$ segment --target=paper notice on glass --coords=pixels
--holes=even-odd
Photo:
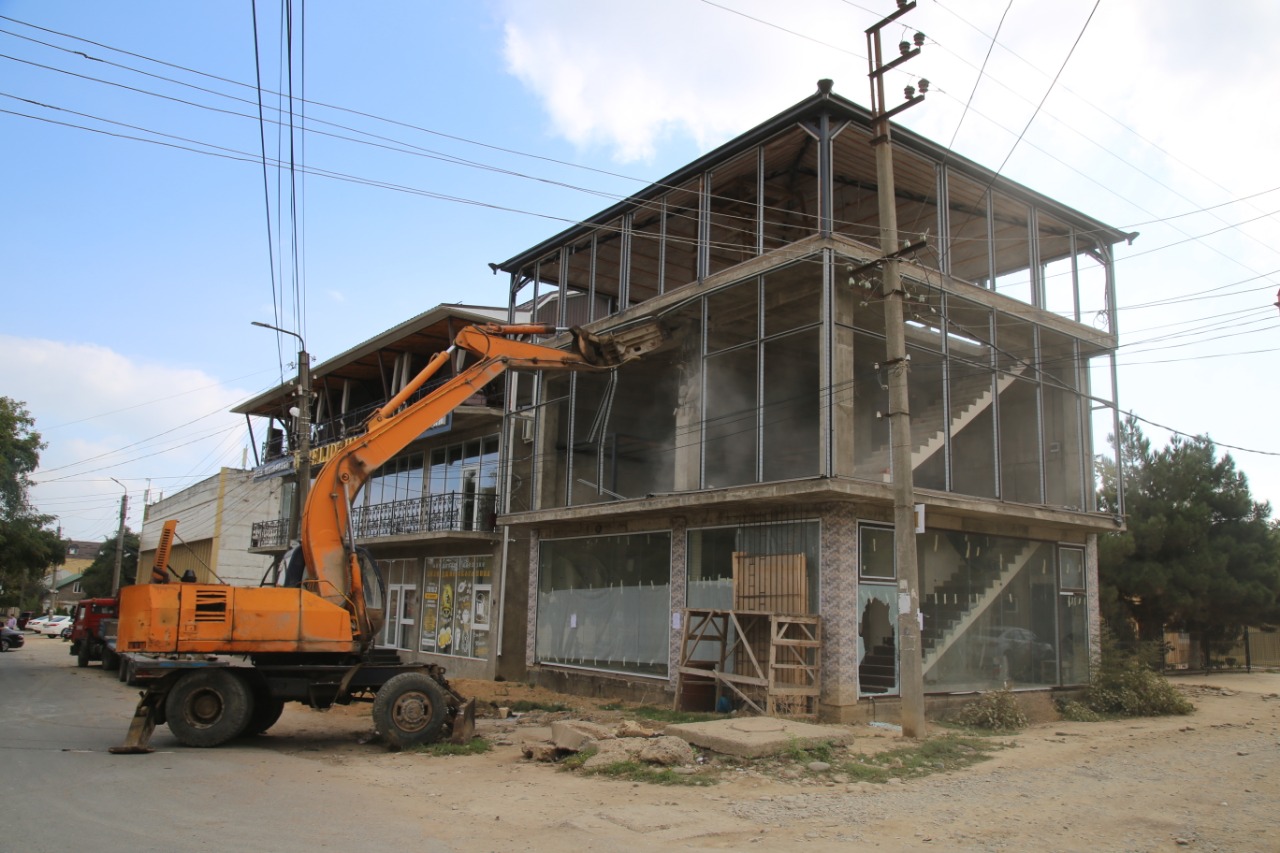
[[[569,621],[569,628],[577,628],[577,613],[571,613]]]

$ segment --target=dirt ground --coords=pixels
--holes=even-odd
[[[449,757],[389,752],[371,739],[367,707],[339,708],[323,714],[291,706],[270,734],[275,749],[320,761],[383,796],[403,798],[404,809],[422,813],[423,834],[455,849],[504,851],[585,850],[827,850],[874,849],[914,851],[1280,851],[1280,673],[1186,676],[1175,681],[1197,707],[1191,716],[1094,723],[1040,722],[1008,740],[1015,745],[966,770],[885,784],[851,782],[797,767],[790,778],[779,778],[777,768],[741,766],[708,787],[664,786],[586,777],[522,759],[520,743],[545,738],[549,715],[536,711],[511,719],[481,718],[480,731],[495,747],[487,754]],[[454,685],[487,707],[525,701],[568,704],[576,717],[623,719],[626,712],[600,710],[603,701],[564,696],[518,684],[460,681]],[[852,752],[868,752],[898,745],[897,735],[880,728],[857,726]]]

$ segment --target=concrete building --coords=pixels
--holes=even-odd
[[[894,556],[884,309],[880,294],[880,228],[870,114],[822,84],[816,94],[635,195],[496,266],[511,275],[511,306],[537,305],[542,318],[567,325],[576,314],[596,333],[659,317],[672,336],[663,353],[626,365],[612,375],[518,375],[509,389],[507,477],[500,523],[529,548],[527,652],[530,680],[558,688],[597,690],[608,680],[658,692],[675,690],[681,666],[720,670],[719,687],[737,702],[762,683],[807,685],[818,707],[795,688],[804,709],[830,719],[856,719],[900,692],[897,626],[900,591]],[[1039,689],[1085,681],[1097,638],[1096,539],[1119,523],[1096,506],[1093,461],[1115,427],[1115,286],[1111,246],[1130,237],[903,129],[895,129],[896,203],[904,254],[913,475],[916,488],[924,691],[935,695],[996,688]],[[771,629],[726,616],[736,611],[816,615],[800,645],[747,636]],[[706,630],[715,612],[728,630]]]
[[[187,570],[193,571],[198,581],[207,583],[221,581],[235,585],[257,586],[271,565],[271,557],[250,553],[250,539],[253,522],[275,511],[281,499],[282,485],[281,480],[255,481],[251,471],[223,467],[219,473],[181,491],[146,506],[140,540],[140,556],[138,564],[138,582],[146,583],[155,560],[155,551],[164,522],[169,519],[178,519],[177,535],[171,552],[170,567],[179,577]]]
[[[509,374],[422,436],[374,476],[354,502],[356,542],[371,549],[385,572],[391,609],[381,644],[465,676],[524,678],[555,688],[707,702],[718,692],[739,704],[772,689],[798,699],[791,710],[836,720],[890,714],[899,689],[898,606],[887,413],[885,315],[880,295],[877,181],[869,112],[823,85],[816,94],[624,201],[494,267],[510,275],[510,300],[499,319],[614,330],[657,319],[669,335],[662,350],[608,374]],[[1114,274],[1111,248],[1126,235],[902,129],[894,130],[897,218],[912,251],[904,255],[913,475],[916,487],[924,688],[932,696],[1002,687],[1037,690],[1084,682],[1098,641],[1096,537],[1119,523],[1096,505],[1093,461],[1116,426]],[[344,441],[466,323],[496,319],[489,309],[442,305],[315,367],[314,463],[328,458],[325,444]],[[292,382],[236,409],[270,424],[257,476],[292,475]],[[277,512],[254,523],[255,552],[282,552],[291,500],[287,486]],[[681,684],[681,670],[707,673],[701,684]]]

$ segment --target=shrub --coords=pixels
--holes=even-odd
[[[1012,732],[1027,727],[1028,720],[1010,690],[1006,688],[1001,690],[984,693],[976,700],[964,706],[953,717],[953,721],[964,726],[988,730],[995,732]]]
[[[1132,717],[1189,714],[1195,707],[1179,694],[1163,675],[1153,669],[1151,661],[1159,659],[1159,643],[1150,643],[1131,649],[1121,648],[1108,633],[1104,632],[1101,663],[1091,677],[1088,688],[1079,701],[1066,703],[1059,708],[1068,719],[1088,720],[1087,712],[1100,717]]]

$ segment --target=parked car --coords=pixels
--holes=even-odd
[[[29,619],[23,626],[25,630],[38,633],[41,626],[51,618],[50,615],[41,615]]]
[[[979,633],[979,639],[983,668],[1001,677],[1036,683],[1046,676],[1044,664],[1056,662],[1056,653],[1052,644],[1042,641],[1032,631],[1020,627],[1006,626]]]
[[[17,626],[18,630],[23,630],[27,624],[36,614],[32,611],[22,611],[17,618]]]
[[[60,637],[64,629],[70,626],[72,623],[71,617],[66,615],[56,615],[50,617],[41,624],[37,630],[40,633],[51,638]]]
[[[22,632],[5,627],[0,629],[0,652],[6,652],[12,649],[21,648],[25,642],[25,637]]]

